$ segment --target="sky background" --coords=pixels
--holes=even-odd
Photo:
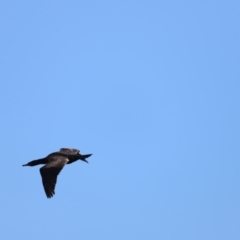
[[[0,239],[35,239],[136,240],[240,240],[240,150],[240,109],[240,1],[153,1],[106,1],[45,1],[2,1],[0,3],[0,107],[1,111],[0,126],[1,163],[0,174],[1,200]],[[55,196],[51,199],[46,199],[39,172],[40,166],[23,168],[22,164],[46,156],[62,147],[80,148],[82,154],[93,153],[88,164],[80,161],[65,167],[59,176]]]

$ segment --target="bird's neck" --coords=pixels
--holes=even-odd
[[[41,164],[46,164],[47,162],[47,158],[44,158],[40,159],[34,160],[28,163],[27,165],[30,166],[35,166]]]

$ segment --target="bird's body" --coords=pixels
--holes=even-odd
[[[57,181],[57,177],[60,172],[62,169],[66,164],[70,164],[78,160],[81,160],[87,162],[86,158],[90,157],[93,154],[81,155],[79,150],[78,149],[68,148],[61,148],[60,151],[51,153],[47,157],[35,160],[34,160],[22,166],[35,166],[39,164],[44,164],[46,165],[40,168],[40,173],[42,177],[42,181],[45,192],[48,198],[52,198],[55,193],[54,189]]]

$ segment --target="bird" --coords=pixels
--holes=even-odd
[[[31,161],[26,164],[21,165],[24,166],[35,166],[41,164],[45,164],[44,166],[40,168],[40,175],[41,173],[43,187],[45,191],[47,198],[52,198],[55,193],[55,186],[57,181],[57,177],[60,172],[66,164],[70,164],[78,160],[81,160],[87,163],[89,162],[85,159],[91,156],[93,154],[88,154],[82,155],[80,154],[80,150],[72,148],[60,148],[60,151],[55,152],[51,153],[44,158],[39,159]]]

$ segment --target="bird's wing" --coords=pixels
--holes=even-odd
[[[55,193],[54,189],[57,181],[57,177],[60,172],[65,165],[68,161],[68,158],[67,158],[63,156],[55,155],[56,156],[51,156],[48,163],[40,169],[40,172],[42,179],[43,186],[46,194],[48,198],[51,198]]]
[[[80,151],[81,150],[70,148],[62,148],[61,147],[60,152],[63,153],[71,155],[75,155],[79,153]]]

